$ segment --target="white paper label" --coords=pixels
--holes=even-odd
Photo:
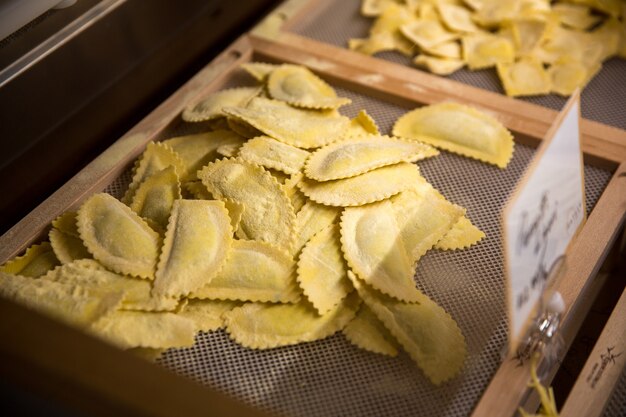
[[[584,179],[579,131],[579,96],[575,95],[570,101],[548,134],[506,208],[503,217],[503,228],[506,269],[509,285],[509,339],[511,349],[515,349],[520,338],[524,336],[529,322],[535,313],[536,307],[547,284],[547,278],[553,264],[563,254],[586,217],[584,197]]]

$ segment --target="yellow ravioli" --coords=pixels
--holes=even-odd
[[[522,2],[518,0],[493,0],[489,1],[483,1],[473,16],[473,20],[481,26],[489,28],[499,25],[516,17],[520,12]]]
[[[416,20],[401,27],[401,32],[410,40],[422,48],[431,48],[437,45],[451,41],[458,38],[457,34],[447,31],[443,25],[438,21],[426,20]]]
[[[338,139],[348,129],[349,119],[331,112],[321,112],[314,110],[296,109],[283,102],[261,98],[254,98],[246,108],[229,107],[224,110],[230,116],[241,119],[250,124],[267,135],[284,143],[301,148],[308,149],[323,146]]]
[[[349,49],[368,55],[373,55],[379,52],[394,50],[396,47],[394,34],[389,32],[371,34],[370,37],[363,39],[357,38],[349,39],[348,44]]]
[[[193,321],[198,331],[208,332],[217,330],[224,327],[223,314],[242,304],[235,301],[213,300],[189,300],[187,304],[183,307],[181,311],[177,313],[180,316]]]
[[[201,200],[214,200],[213,196],[208,191],[201,181],[191,181],[193,182],[188,182],[184,184],[184,188],[193,198]]]
[[[299,299],[299,295],[294,275],[295,271],[294,261],[290,255],[278,248],[264,242],[239,240],[234,240],[227,260],[223,267],[209,283],[192,292],[189,298],[233,300],[261,302],[277,302],[284,303],[295,302]]]
[[[228,212],[231,221],[231,225],[233,232],[237,231],[242,218],[245,207],[242,203],[229,199],[222,200],[223,201]]]
[[[240,136],[246,139],[254,138],[263,134],[262,132],[246,121],[238,118],[232,117],[227,117],[227,122],[228,128]]]
[[[273,71],[269,76],[267,84],[267,88],[270,96],[274,99],[286,102],[296,107],[315,109],[335,109],[352,102],[349,98],[338,98],[333,88],[312,72],[304,67],[292,65],[281,65]]]
[[[416,290],[419,295],[419,302],[410,304],[401,302],[376,292],[360,282],[352,272],[348,274],[362,299],[395,338],[412,359],[422,370],[432,383],[438,385],[450,379],[459,373],[462,369],[467,352],[465,339],[457,324],[446,311],[422,293]]]
[[[512,157],[514,144],[512,135],[501,123],[492,117],[473,108],[456,103],[438,103],[411,111],[400,117],[396,122],[393,128],[393,134],[402,137],[415,139],[446,150],[493,164],[501,168],[505,168]]]
[[[556,16],[561,24],[578,30],[586,30],[598,23],[602,19],[599,15],[591,15],[589,7],[583,5],[564,3],[558,3],[552,6],[552,11]]]
[[[0,271],[10,274],[34,278],[43,275],[57,266],[61,264],[55,255],[53,248],[49,242],[43,242],[30,246],[23,255],[10,260],[0,267]]]
[[[374,22],[370,30],[370,39],[374,39],[380,36],[386,37],[389,46],[389,50],[395,50],[408,56],[412,55],[414,48],[413,44],[400,32],[400,28],[404,25],[416,19],[414,13],[406,7],[398,4],[390,4],[380,15]]]
[[[173,138],[163,141],[163,144],[170,146],[180,158],[185,166],[185,172],[177,172],[182,181],[191,181],[197,179],[196,172],[219,155],[217,151],[221,146],[234,145],[241,145],[246,139],[230,130],[216,130],[216,131],[178,137]]]
[[[344,335],[351,343],[360,348],[371,352],[393,357],[397,356],[399,346],[389,331],[366,304],[361,304],[360,308],[356,316],[342,331]]]
[[[440,58],[428,56],[424,54],[416,56],[413,62],[419,67],[428,69],[432,73],[440,75],[448,75],[453,73],[460,69],[465,65],[465,61],[460,59]]]
[[[470,33],[477,32],[480,30],[472,20],[471,12],[465,7],[453,4],[441,3],[437,3],[437,9],[445,26],[453,31]]]
[[[514,19],[509,25],[515,46],[515,51],[517,56],[524,56],[531,55],[534,50],[538,47],[552,29],[548,21],[535,19]]]
[[[275,64],[264,63],[260,62],[249,62],[241,65],[241,68],[245,70],[249,74],[258,81],[264,82],[271,72],[279,66]]]
[[[76,326],[83,327],[116,309],[121,302],[123,294],[118,292],[108,294],[101,291],[95,292],[80,286],[64,284],[41,279],[33,279],[29,277],[10,275],[0,271],[0,296],[12,300],[64,322]]]
[[[260,136],[250,140],[243,145],[239,152],[239,156],[244,160],[269,168],[275,169],[290,175],[300,172],[309,154],[309,152],[281,142],[266,136]]]
[[[144,182],[140,184],[135,193],[129,206],[132,210],[150,223],[156,224],[158,229],[163,230],[167,227],[169,217],[174,201],[181,198],[181,190],[178,177],[173,166],[169,166],[147,178]]]
[[[127,190],[122,200],[126,205],[130,203],[139,185],[152,175],[170,166],[174,167],[178,176],[186,172],[185,164],[178,155],[169,145],[162,143],[156,143],[152,142],[147,145],[146,149],[141,156],[135,163],[135,169],[132,181]]]
[[[74,211],[67,211],[62,214],[52,221],[52,227],[57,229],[62,232],[76,237],[80,237],[77,226],[76,219],[77,213]]]
[[[312,237],[323,229],[336,222],[342,210],[335,207],[331,207],[319,204],[312,201],[307,201],[298,213],[296,217],[295,228],[296,242],[294,248],[294,253],[298,254],[311,237]]]
[[[375,17],[380,15],[390,4],[395,3],[399,3],[395,0],[362,0],[360,11],[363,16],[370,17]]]
[[[192,103],[185,108],[182,114],[182,119],[189,122],[200,122],[220,118],[224,116],[222,112],[223,107],[230,106],[244,107],[251,98],[257,96],[261,90],[259,87],[244,87],[224,90],[213,93],[196,103]]]
[[[533,58],[524,58],[514,63],[506,64],[497,63],[497,72],[507,95],[510,96],[521,96],[542,95],[549,94],[551,90],[551,80],[542,63]]]
[[[551,80],[551,91],[564,96],[569,96],[578,88],[583,88],[592,74],[585,65],[580,62],[573,60],[562,59],[551,65],[547,72]]]
[[[464,209],[447,201],[429,184],[424,181],[423,186],[396,195],[391,200],[401,237],[412,265],[418,262],[420,258],[448,233],[454,225],[464,214]]]
[[[482,33],[463,36],[462,41],[463,57],[467,64],[470,70],[476,70],[491,67],[499,63],[510,63],[514,61],[515,51],[512,42],[505,38],[489,34]]]
[[[304,195],[298,188],[298,183],[303,179],[303,174],[301,172],[292,175],[289,179],[287,179],[283,185],[283,189],[290,200],[294,209],[294,213],[297,214],[308,200]]]
[[[392,137],[375,135],[367,135],[330,144],[312,153],[306,163],[304,172],[307,177],[319,181],[326,181],[352,177],[365,173],[384,166],[396,164],[400,162],[412,162],[438,155],[438,151],[430,146],[415,141]]]
[[[339,225],[330,225],[312,237],[304,247],[299,257],[297,273],[298,284],[307,298],[320,315],[324,315],[336,307],[345,296],[353,289],[346,275],[346,267],[342,255],[339,239]]]
[[[93,257],[109,269],[119,273],[151,279],[153,278],[160,245],[160,239],[159,234],[151,229],[146,222],[128,207],[111,196],[103,192],[90,197],[78,210],[77,221],[81,239]]]
[[[64,284],[80,286],[91,290],[123,293],[123,298],[119,308],[125,310],[158,311],[165,311],[174,310],[178,305],[178,300],[174,298],[154,297],[151,293],[151,285],[148,281],[118,274],[107,270],[95,260],[83,259],[59,267],[40,278]]]
[[[431,55],[442,58],[447,58],[457,60],[461,60],[461,46],[459,42],[455,41],[449,41],[427,48],[422,48],[423,51]]]
[[[63,264],[68,264],[75,260],[87,258],[91,258],[91,254],[90,254],[80,238],[70,234],[61,231],[55,228],[52,228],[49,233],[49,239],[56,258]]]
[[[124,349],[140,347],[158,349],[189,347],[194,344],[194,338],[197,331],[194,321],[170,312],[116,311],[101,318],[91,326],[91,330],[100,337]]]
[[[441,240],[439,240],[435,246],[436,249],[445,250],[454,250],[467,248],[477,243],[485,237],[485,233],[472,224],[470,220],[466,216],[462,216],[445,235]]]
[[[359,136],[368,134],[379,135],[380,132],[376,123],[370,115],[363,109],[359,111],[356,117],[351,120],[349,127],[345,134],[346,138]]]
[[[259,240],[274,244],[289,251],[293,243],[292,233],[295,221],[295,213],[288,196],[280,184],[273,178],[271,174],[261,167],[239,159],[225,159],[210,164],[199,172],[199,177],[212,195],[221,199],[230,199],[244,205],[244,209],[237,235],[241,239]]]
[[[341,219],[341,241],[343,253],[349,267],[362,279],[377,289],[383,292],[406,302],[415,302],[417,292],[413,278],[414,272],[406,249],[402,239],[402,234],[397,222],[392,204],[387,200],[380,202],[360,207],[351,207],[344,210]]]
[[[265,349],[296,344],[302,342],[308,342],[325,338],[343,329],[347,323],[353,319],[361,301],[355,291],[341,302],[337,308],[321,316],[306,303],[292,304],[272,304],[250,303],[234,309],[223,316],[226,324],[226,330],[232,339],[245,347],[256,349]]]
[[[385,166],[351,178],[320,182],[308,179],[303,179],[299,186],[303,193],[310,199],[321,204],[341,207],[358,206],[382,200],[412,187],[413,183],[420,177],[419,171],[416,165],[409,163],[403,162],[393,165]]]
[[[223,202],[217,201],[191,200],[177,200],[173,206],[159,261],[153,290],[156,295],[165,296],[182,296],[198,289],[210,282],[224,264],[232,242],[232,230],[228,213]]]
[[[216,150],[217,153],[222,156],[228,158],[237,156],[243,144],[239,143],[235,143],[233,144],[226,144],[219,146]]]

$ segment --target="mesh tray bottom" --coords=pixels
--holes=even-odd
[[[187,349],[173,349],[166,352],[159,362],[165,367],[241,399],[257,407],[282,414],[304,416],[465,416],[470,413],[500,362],[500,352],[506,341],[503,265],[500,243],[500,212],[507,197],[533,156],[535,149],[517,144],[513,159],[507,169],[503,170],[472,160],[444,152],[440,156],[418,163],[423,175],[450,200],[467,208],[467,214],[488,236],[480,244],[468,250],[449,252],[430,251],[420,262],[416,274],[417,285],[442,306],[457,320],[466,338],[469,354],[462,374],[440,388],[430,384],[407,355],[403,354],[396,358],[387,358],[356,349],[339,334],[320,341],[263,351],[255,351],[243,348],[231,341],[223,331],[199,334],[195,345]],[[410,109],[398,106],[364,95],[338,88],[338,94],[352,99],[353,103],[340,109],[344,115],[354,117],[360,109],[366,109],[377,122],[382,132],[388,133],[397,118]],[[611,173],[585,165],[587,209],[591,210],[608,182]],[[117,196],[121,196],[131,178],[129,171],[106,190]],[[192,133],[197,128],[183,124],[163,134],[163,138]],[[227,87],[241,85],[239,73]]]
[[[622,129],[626,129],[626,64],[626,59],[613,58],[605,62],[602,69],[583,90],[581,110],[583,117]],[[318,14],[311,14],[296,28],[294,32],[312,39],[345,48],[349,38],[367,38],[373,20],[359,15],[360,0],[344,0],[334,3]],[[495,68],[478,71],[459,70],[447,78],[501,94],[505,93],[495,71]],[[545,96],[525,98],[520,99],[560,111],[568,99],[553,94]],[[375,55],[379,58],[415,68],[410,58],[396,52],[383,52]]]

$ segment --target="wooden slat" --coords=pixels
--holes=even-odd
[[[568,397],[561,411],[562,416],[575,417],[600,417],[626,365],[626,289],[622,294],[586,363]]]
[[[0,298],[0,376],[29,391],[44,392],[47,399],[64,404],[64,408],[78,410],[92,416],[199,417],[214,416],[239,416],[262,417],[267,415],[226,396],[121,350],[36,312]]]
[[[503,123],[506,127],[520,135],[538,141],[544,137],[559,112],[544,107],[525,102],[397,64],[388,62],[287,32],[282,32],[272,40],[265,37],[252,35],[251,40],[257,56],[286,62],[290,62],[307,66],[326,78],[339,80],[350,85],[355,90],[369,94],[382,93],[386,99],[427,104],[452,100],[477,107],[491,114]],[[583,139],[583,151],[589,157],[588,162],[611,168],[626,160],[626,131],[585,119],[580,123]]]
[[[13,227],[0,237],[0,265],[15,256],[40,237],[51,221],[63,212],[77,207],[92,193],[101,191],[124,172],[132,161],[142,153],[148,142],[152,141],[172,123],[176,121],[182,109],[194,97],[200,94],[205,94],[225,80],[228,75],[243,62],[249,60],[252,53],[247,37],[242,37],[201,71],[145,118],[37,207]]]
[[[560,329],[565,345],[564,353],[566,352],[578,330],[594,299],[600,285],[594,279],[602,261],[616,238],[626,216],[626,163],[622,163],[617,170],[588,219],[585,225],[567,253],[566,271],[555,289],[562,294],[566,307]],[[500,366],[472,414],[473,417],[510,417],[512,413],[528,395],[528,384],[530,380],[529,365],[520,366],[511,352]]]

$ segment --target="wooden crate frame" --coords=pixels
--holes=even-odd
[[[457,101],[482,108],[503,122],[521,142],[537,147],[557,112],[401,66],[307,39],[282,30],[316,6],[329,0],[313,1],[294,0],[284,3],[250,34],[241,37],[149,115],[0,238],[0,264],[5,262],[45,235],[49,223],[64,211],[77,208],[88,196],[105,188],[125,171],[150,141],[155,140],[168,126],[178,122],[183,107],[194,98],[219,89],[238,66],[253,59],[294,63],[306,66],[340,85],[397,103],[428,104],[451,98]],[[98,415],[105,415],[113,409],[119,415],[210,415],[227,413],[231,415],[259,415],[263,413],[118,350],[80,332],[8,301],[0,299],[0,335],[0,368],[17,381],[31,384],[35,379],[38,389]],[[562,335],[568,348],[602,283],[594,277],[624,222],[626,205],[626,132],[584,119],[582,126],[585,161],[613,171],[613,175],[571,249],[568,267],[558,287],[567,306],[562,323]],[[510,355],[502,363],[473,412],[473,416],[512,416],[520,404],[528,401],[528,365],[520,368]],[[85,395],[70,395],[58,386],[62,383]],[[31,372],[40,378],[24,378],[23,370]],[[149,387],[159,386],[159,395],[150,394]],[[370,83],[372,74],[376,74],[382,82]]]

